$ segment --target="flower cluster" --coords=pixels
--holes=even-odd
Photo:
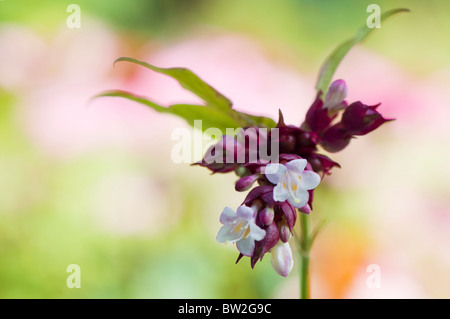
[[[269,251],[272,255],[271,262],[277,273],[287,277],[293,266],[292,253],[289,244],[297,217],[297,209],[300,213],[307,214],[311,213],[314,190],[319,184],[324,176],[331,173],[332,168],[341,166],[327,156],[318,153],[318,146],[331,153],[340,151],[346,147],[354,136],[364,135],[374,130],[387,121],[377,110],[378,105],[368,106],[359,101],[349,104],[345,100],[347,93],[346,83],[342,80],[337,80],[331,84],[325,96],[319,91],[315,100],[310,107],[301,126],[285,125],[281,111],[277,126],[269,132],[265,128],[250,127],[239,131],[236,136],[224,135],[220,142],[210,148],[202,161],[196,164],[206,167],[214,173],[235,172],[239,177],[235,185],[236,191],[247,191],[257,184],[247,195],[241,206],[235,211],[228,207],[224,209],[219,219],[223,225],[217,236],[218,243],[235,243],[239,252],[237,262],[244,256],[249,256],[252,268]],[[269,153],[277,155],[275,159],[267,157]]]

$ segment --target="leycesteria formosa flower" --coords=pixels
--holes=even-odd
[[[267,253],[271,253],[271,263],[275,271],[282,276],[288,276],[293,266],[292,252],[289,243],[297,217],[297,212],[307,215],[311,213],[314,190],[320,183],[323,177],[331,173],[331,168],[341,166],[325,155],[319,153],[319,146],[330,152],[336,152],[345,148],[355,135],[365,135],[387,121],[376,110],[377,106],[368,106],[358,101],[349,105],[345,100],[348,89],[344,80],[337,80],[331,84],[324,99],[320,90],[306,115],[304,123],[300,126],[286,125],[281,110],[279,114],[279,120],[276,126],[277,134],[263,134],[259,128],[247,128],[241,132],[251,132],[247,139],[240,136],[224,136],[221,141],[210,149],[225,150],[213,155],[221,161],[225,155],[233,151],[245,160],[240,163],[227,163],[211,161],[210,151],[206,153],[204,160],[196,164],[209,168],[213,173],[223,173],[234,171],[239,177],[234,188],[240,192],[251,190],[236,213],[230,208],[225,208],[219,220],[223,225],[217,236],[218,243],[235,242],[240,253],[237,262],[244,256],[250,257],[251,268]],[[278,147],[279,154],[276,162],[265,161],[259,154],[260,147],[271,144],[271,151],[274,145]],[[247,145],[245,141],[252,142],[257,148]],[[250,190],[256,184],[260,185]]]
[[[311,170],[305,170],[307,163],[306,159],[297,159],[284,164],[268,164],[265,169],[265,174],[268,180],[275,185],[273,196],[275,201],[283,202],[287,200],[293,207],[300,208],[308,204],[309,196],[308,190],[312,190],[318,186],[321,180],[320,176]]]
[[[128,92],[117,90],[104,93],[98,96],[118,96],[143,103],[156,111],[180,116],[191,124],[203,119],[209,128],[219,129],[222,134],[219,142],[208,149],[203,159],[195,164],[205,167],[214,173],[234,172],[238,177],[234,189],[239,192],[250,191],[236,211],[228,207],[220,215],[221,227],[216,237],[218,243],[235,243],[239,252],[238,261],[245,256],[249,257],[252,269],[267,253],[271,253],[271,263],[276,272],[287,277],[293,266],[292,250],[288,245],[299,213],[302,224],[301,238],[296,243],[302,252],[299,256],[300,262],[304,261],[312,244],[307,215],[312,212],[314,191],[324,177],[330,174],[332,169],[341,166],[325,154],[321,154],[321,149],[333,154],[346,148],[355,137],[368,134],[390,120],[383,117],[378,111],[378,105],[366,105],[360,101],[346,102],[348,88],[345,81],[341,79],[332,82],[333,75],[342,58],[352,46],[365,39],[372,30],[365,26],[358,31],[356,36],[340,44],[324,62],[317,81],[315,98],[308,110],[301,125],[287,125],[280,110],[277,124],[273,119],[240,112],[232,108],[232,102],[191,71],[183,68],[160,68],[132,58],[120,57],[117,61],[127,61],[171,77],[178,81],[181,86],[198,96],[205,103],[201,105],[179,104],[165,107]],[[308,263],[301,273],[301,294],[304,298],[307,294]],[[394,9],[382,14],[382,20],[396,13],[410,11],[406,9]]]
[[[223,136],[221,141],[209,150],[216,149],[219,153],[214,153],[214,158],[220,159],[217,163],[211,160],[211,151],[207,152],[203,160],[197,164],[208,168],[214,173],[223,173],[234,171],[239,177],[234,188],[240,192],[250,190],[255,183],[260,184],[251,190],[236,213],[230,208],[225,208],[220,218],[223,225],[217,236],[218,243],[235,242],[240,253],[237,261],[246,256],[250,258],[252,268],[267,253],[271,253],[271,263],[276,272],[282,276],[288,276],[293,266],[292,252],[289,243],[297,217],[297,211],[302,214],[311,214],[314,190],[320,183],[324,176],[331,173],[331,168],[341,166],[325,155],[318,153],[318,145],[330,152],[337,152],[346,147],[354,135],[365,135],[387,121],[375,110],[377,106],[367,106],[358,101],[349,105],[345,100],[348,88],[344,80],[333,81],[324,99],[320,90],[308,111],[303,124],[299,126],[285,124],[281,110],[276,133],[263,134],[259,128],[247,128],[236,136]],[[278,146],[279,155],[276,162],[265,161],[258,153],[261,145]],[[223,163],[222,159],[232,151],[243,158],[243,163],[229,162]],[[242,137],[242,132],[250,132],[247,139]],[[257,147],[252,149],[251,143]]]
[[[265,235],[265,231],[255,224],[255,219],[256,213],[254,209],[243,205],[238,207],[236,212],[232,209],[228,207],[224,209],[220,217],[220,221],[223,225],[218,234],[216,239],[218,243],[231,243],[235,242],[237,247],[242,255],[252,257],[255,246],[255,241],[259,241],[263,239]]]

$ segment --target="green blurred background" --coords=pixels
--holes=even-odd
[[[70,29],[66,26],[68,1],[43,1],[5,0],[0,2],[0,298],[298,298],[298,281],[296,265],[288,278],[280,278],[271,268],[268,256],[252,270],[247,259],[235,265],[237,250],[214,242],[223,206],[237,207],[246,194],[235,194],[233,175],[211,175],[199,167],[171,162],[172,130],[178,127],[187,127],[183,122],[123,100],[106,99],[89,103],[89,98],[105,89],[127,89],[164,102],[193,99],[170,81],[131,66],[112,65],[115,58],[126,55],[164,66],[188,66],[235,102],[237,108],[274,117],[280,107],[288,116],[286,122],[298,125],[314,95],[314,80],[321,63],[338,43],[353,35],[369,16],[365,8],[374,1],[228,0],[184,0],[76,1],[81,9],[81,29]],[[450,82],[450,1],[376,1],[383,11],[399,7],[411,8],[411,13],[394,16],[349,55],[336,75],[349,83],[350,97],[374,104],[382,101],[382,112],[398,120],[381,127],[375,134],[353,141],[350,147],[333,158],[343,165],[318,188],[315,198],[314,223],[326,217],[330,220],[315,244],[312,265],[312,298],[450,298],[450,176],[448,171],[450,134],[446,119],[450,116],[448,93]],[[81,269],[81,289],[68,289],[66,266],[77,263]],[[366,285],[369,264],[379,264],[381,271],[381,288],[371,288]]]

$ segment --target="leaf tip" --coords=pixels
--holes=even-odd
[[[130,58],[126,57],[120,57],[116,59],[113,63],[113,67],[115,67],[116,63],[120,62],[129,61]]]

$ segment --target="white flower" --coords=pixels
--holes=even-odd
[[[238,207],[237,212],[228,207],[224,209],[220,217],[220,221],[223,225],[219,231],[216,239],[218,243],[222,243],[235,242],[238,249],[244,256],[252,257],[255,246],[255,240],[258,241],[263,239],[265,235],[265,231],[255,224],[255,211],[251,208],[244,205]]]
[[[292,205],[297,208],[300,208],[307,204],[309,199],[309,195],[308,190],[312,190],[318,186],[321,180],[320,176],[316,173],[310,170],[304,170],[308,162],[304,159],[297,159],[289,162],[284,165],[282,164],[268,164],[265,168],[265,174],[267,178],[271,183],[276,184],[273,194],[274,201],[284,202],[286,199]]]
[[[284,277],[288,276],[293,267],[293,263],[292,252],[288,242],[284,243],[280,241],[272,248],[271,253],[271,262],[272,266],[276,272],[280,275]]]

